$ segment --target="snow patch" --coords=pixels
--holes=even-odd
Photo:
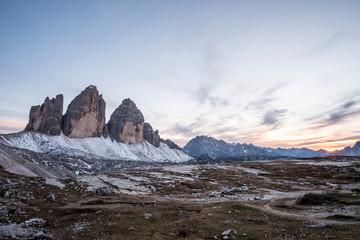
[[[191,160],[193,158],[180,150],[176,149],[171,149],[164,143],[160,143],[160,147],[156,147],[146,141],[135,144],[127,144],[114,141],[109,138],[99,137],[101,138],[69,138],[62,134],[58,136],[48,136],[44,134],[36,133],[27,132],[5,137],[2,136],[3,141],[6,145],[29,150],[40,153],[66,154],[74,156],[78,156],[96,158],[102,158],[110,160],[137,160],[153,162],[183,162]],[[91,166],[84,163],[89,169]]]

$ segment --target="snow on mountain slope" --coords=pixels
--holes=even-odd
[[[16,134],[2,135],[0,139],[5,145],[29,150],[40,153],[65,154],[76,156],[81,156],[107,159],[112,160],[131,160],[154,161],[184,162],[192,159],[194,159],[182,151],[175,149],[170,149],[167,145],[163,143],[157,148],[146,141],[141,142],[143,143],[131,144],[119,143],[108,138],[106,139],[102,137],[98,138],[69,138],[64,135],[56,136],[49,136],[44,134],[29,132],[22,132]]]

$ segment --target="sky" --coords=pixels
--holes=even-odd
[[[229,1],[198,0],[150,1],[71,0],[66,1],[26,0],[0,1],[0,134],[22,131],[27,123],[30,106],[42,104],[47,95],[51,98],[60,93],[64,94],[64,112],[73,98],[89,85],[96,85],[106,102],[106,120],[125,98],[131,98],[142,112],[147,122],[160,132],[161,137],[171,139],[182,147],[196,135],[208,135],[228,142],[247,143],[270,147],[302,147],[331,150],[338,149],[354,144],[360,137],[360,1],[341,0],[337,1],[321,0],[283,1],[279,0]]]

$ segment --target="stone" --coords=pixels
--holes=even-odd
[[[143,142],[144,138],[143,139],[144,117],[140,110],[136,106],[136,104],[130,99],[128,98],[123,100],[121,105],[113,112],[107,125],[109,134],[112,138],[119,142],[127,143],[130,144]]]
[[[162,142],[168,145],[168,147],[172,149],[176,149],[181,150],[181,148],[179,146],[169,139],[163,140],[165,139],[161,139],[161,143]]]
[[[50,192],[47,196],[46,198],[46,202],[54,202],[55,200],[55,195],[54,194]]]
[[[152,218],[152,214],[146,213],[145,213],[143,217],[146,221],[147,220],[151,218]]]
[[[106,104],[102,97],[95,86],[90,85],[76,97],[69,105],[65,115],[63,117],[63,124],[62,128],[65,135],[72,138],[100,137],[101,137],[103,133],[105,125],[105,112]]]
[[[49,234],[44,233],[43,231],[40,231],[38,232],[32,236],[33,238],[31,239],[37,240],[52,239],[53,239],[53,236]]]
[[[104,187],[99,187],[101,188],[97,188],[93,190],[94,195],[103,196],[108,196],[113,195],[115,194],[113,188],[109,187],[110,188]]]
[[[31,107],[29,115],[29,122],[26,127],[24,131],[32,131],[44,133],[48,135],[60,135],[61,133],[62,120],[63,102],[63,96],[64,95],[60,94],[50,100],[48,96],[42,105],[34,106]]]
[[[144,140],[148,141],[148,142],[156,147],[159,147],[160,143],[160,138],[158,130],[154,131],[152,127],[149,123],[145,122],[144,124],[143,133]]]
[[[46,220],[45,220],[41,218],[33,218],[31,219],[30,219],[26,221],[25,220],[25,225],[29,227],[29,226],[34,227],[44,227],[46,224]]]
[[[0,186],[3,185],[10,185],[10,181],[6,178],[2,177],[0,177]]]

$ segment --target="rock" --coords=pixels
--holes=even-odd
[[[53,239],[53,236],[49,234],[46,234],[42,231],[41,231],[37,232],[37,233],[33,235],[33,239],[36,240],[51,239]]]
[[[148,142],[156,147],[159,147],[160,143],[160,138],[158,130],[154,131],[152,127],[149,123],[145,122],[144,124],[143,133],[144,140],[148,141]]]
[[[119,142],[130,143],[130,144],[135,143],[139,143],[143,141],[143,135],[144,119],[143,115],[140,110],[136,106],[136,104],[130,99],[128,98],[123,100],[121,105],[113,112],[108,123],[107,123],[109,134],[114,139]]]
[[[152,214],[146,213],[145,213],[143,217],[146,221],[147,220],[151,218],[152,218]]]
[[[13,216],[25,214],[25,210],[24,212],[21,208],[18,207],[9,211],[9,215],[13,215]]]
[[[60,94],[50,100],[48,96],[44,102],[41,106],[33,106],[30,111],[29,118],[29,122],[26,127],[24,131],[34,131],[44,133],[48,135],[60,135],[61,133],[62,120],[63,102],[63,96],[64,95]]]
[[[330,193],[324,193],[320,194],[316,193],[307,193],[303,195],[298,197],[295,201],[296,204],[303,205],[320,205],[332,203],[338,203],[339,200],[336,197],[336,196]]]
[[[7,206],[4,206],[0,205],[0,218],[3,219],[7,218],[9,213],[6,207]]]
[[[94,194],[94,195],[103,196],[107,196],[114,195],[114,191],[113,188],[109,187],[111,188],[101,187],[103,188],[97,188],[93,190]]]
[[[161,139],[161,142],[163,142],[169,146],[169,148],[174,149],[182,150],[181,149],[179,146],[169,139],[163,140],[165,139]]]
[[[37,227],[41,227],[45,226],[46,222],[47,221],[41,218],[33,218],[31,219],[30,219],[26,221],[25,220],[25,225],[28,226]]]
[[[24,181],[20,178],[18,178],[15,183],[15,184],[19,185],[23,185],[24,183]]]
[[[98,92],[96,87],[91,85],[79,94],[69,105],[65,115],[63,117],[63,127],[62,125],[63,132],[66,136],[76,138],[99,137],[103,134],[105,123],[105,112],[106,104],[102,97]]]
[[[108,127],[106,124],[103,129],[103,136],[104,138],[108,138],[109,136]]]
[[[9,185],[10,183],[10,182],[7,178],[1,177],[0,178],[0,186],[3,185]]]
[[[223,232],[222,233],[221,235],[223,236],[227,236],[230,235],[231,231],[232,230],[227,230]]]
[[[55,201],[55,197],[53,193],[50,192],[47,196],[46,198],[46,202],[54,202]]]

